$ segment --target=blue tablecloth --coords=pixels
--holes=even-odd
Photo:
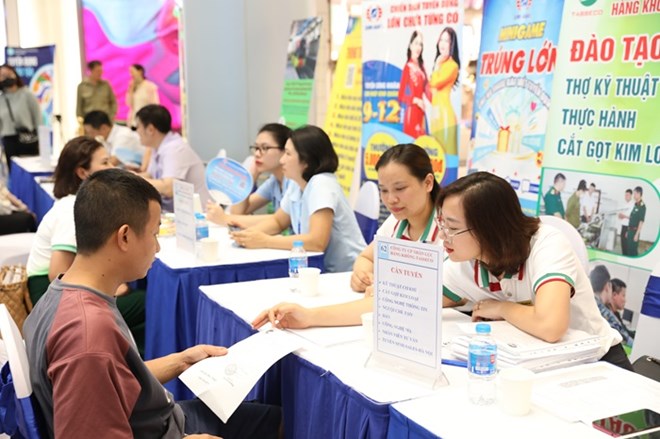
[[[392,407],[390,407],[389,427],[387,437],[389,439],[398,439],[402,438],[411,439],[436,439],[440,437],[430,432],[426,429],[408,418]]]
[[[37,182],[34,177],[41,176],[47,176],[52,175],[52,172],[45,171],[35,172],[30,172],[25,169],[18,163],[12,159],[12,165],[9,178],[9,188],[13,194],[24,202],[30,210],[37,214],[37,221],[40,222],[44,215],[50,208],[54,201],[48,194],[43,191]],[[50,204],[44,202],[42,196],[47,196],[50,200]],[[47,206],[48,208],[42,211]]]
[[[145,347],[145,359],[152,359],[183,350],[198,343],[196,334],[198,305],[200,293],[199,286],[283,277],[288,276],[288,259],[281,259],[243,264],[208,266],[180,269],[173,269],[156,258],[147,276]],[[177,379],[166,384],[167,389],[172,392],[177,399],[189,399],[193,394]],[[309,266],[322,268],[323,264],[323,255],[309,256]]]
[[[246,399],[282,405],[286,438],[386,438],[389,419],[389,405],[373,402],[339,380],[335,375],[291,353],[268,370]],[[209,298],[201,292],[198,307],[197,333],[199,342],[229,346],[251,335],[254,331],[245,321]]]

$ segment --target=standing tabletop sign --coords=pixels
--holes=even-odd
[[[446,384],[441,368],[441,305],[443,247],[440,246],[377,236],[375,242],[376,248],[374,290],[374,350],[366,365],[387,369],[425,383],[433,388]]]
[[[194,185],[186,182],[174,179],[173,187],[175,220],[176,228],[176,239],[177,247],[194,255],[195,253],[196,230],[194,208]]]
[[[248,197],[252,190],[253,184],[253,180],[251,175],[245,167],[237,161],[223,157],[218,157],[209,162],[206,169],[206,183],[210,194],[215,201],[222,205],[230,205],[238,203]]]

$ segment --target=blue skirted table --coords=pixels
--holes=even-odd
[[[12,157],[12,165],[9,178],[9,188],[13,194],[24,202],[33,213],[37,214],[37,221],[40,222],[44,215],[50,208],[54,201],[40,186],[37,177],[49,176],[53,174],[54,169],[51,165],[45,166],[43,165],[40,157]],[[50,203],[43,203],[47,201],[45,197],[50,198]]]
[[[174,238],[165,238],[160,240],[162,249],[147,275],[145,344],[145,359],[152,359],[183,350],[198,343],[196,336],[199,289],[200,285],[211,285],[283,277],[288,277],[288,251],[276,250],[251,250],[233,247],[227,238],[220,242],[220,263],[212,264],[201,262],[191,256],[187,257],[175,247]],[[193,395],[178,379],[165,384],[167,388],[179,399],[187,399]],[[323,254],[317,253],[309,256],[309,265],[322,268]],[[222,239],[227,236],[226,228],[217,229],[211,228],[212,233]]]
[[[389,418],[389,404],[376,402],[370,399],[346,384],[330,371],[294,354],[290,354],[271,367],[252,390],[246,399],[258,401],[282,406],[286,438],[386,438]],[[197,321],[197,342],[229,346],[249,336],[255,332],[246,320],[224,307],[202,292],[199,299]],[[203,287],[203,292],[215,287]],[[251,283],[241,285],[247,287]]]

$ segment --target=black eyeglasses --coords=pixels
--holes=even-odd
[[[249,148],[252,153],[255,154],[258,152],[260,154],[264,154],[268,152],[268,150],[275,149],[281,149],[277,146],[261,145],[250,145]]]

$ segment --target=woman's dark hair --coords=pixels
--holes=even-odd
[[[460,196],[467,226],[480,245],[482,255],[488,262],[485,266],[495,275],[516,273],[529,256],[531,238],[537,232],[540,222],[539,218],[529,217],[523,213],[516,193],[507,181],[493,174],[486,172],[477,172],[460,178],[442,189],[438,198],[438,206],[442,207],[444,200],[451,196]]]
[[[418,30],[414,30],[412,34],[408,44],[407,47],[407,55],[406,62],[410,60],[411,58],[411,51],[410,46],[416,37],[419,36],[421,37],[423,35]],[[422,45],[422,51],[420,51],[420,55],[417,59],[419,66],[424,73],[426,73],[425,70],[423,59],[423,42]]]
[[[299,160],[307,165],[302,176],[305,181],[309,181],[314,175],[326,172],[334,173],[337,169],[338,165],[338,158],[331,141],[327,134],[319,127],[311,125],[306,125],[291,132],[290,139],[299,156]]]
[[[426,178],[428,174],[434,175],[432,164],[430,158],[425,150],[417,145],[413,144],[399,144],[386,150],[376,163],[375,168],[377,171],[382,167],[392,162],[400,164],[406,167],[409,173],[421,182]],[[440,190],[440,186],[434,176],[433,183],[433,187],[430,194],[433,204],[438,196]]]
[[[143,79],[146,79],[145,70],[143,66],[139,64],[132,64],[132,66],[131,67],[140,72],[142,76]]]
[[[285,146],[287,140],[290,138],[292,130],[288,127],[284,125],[277,123],[269,123],[261,127],[258,133],[266,132],[272,135],[280,150],[283,150]]]
[[[14,67],[8,64],[4,64],[0,66],[0,69],[5,68],[9,70],[13,73],[16,80],[16,84],[19,88],[25,86],[24,82],[18,74]]]
[[[616,278],[613,278],[610,280],[612,288],[612,292],[613,294],[617,294],[621,293],[622,290],[627,287],[626,283],[620,279]]]
[[[77,174],[76,170],[80,167],[84,169],[89,169],[91,164],[92,157],[96,150],[104,146],[91,137],[81,136],[69,141],[63,148],[59,157],[57,166],[54,172],[54,186],[53,193],[55,198],[59,199],[69,195],[76,194],[83,180]]]
[[[451,58],[455,61],[458,67],[458,71],[460,72],[460,63],[459,50],[457,38],[457,35],[454,29],[450,27],[445,27],[439,36],[438,41],[436,44],[436,55],[434,59],[434,65],[440,55],[440,52],[438,48],[438,44],[442,36],[445,32],[449,35],[450,39],[450,54]],[[458,83],[458,75],[454,83],[455,87]]]
[[[580,180],[578,184],[577,190],[587,191],[587,185],[585,180]]]

